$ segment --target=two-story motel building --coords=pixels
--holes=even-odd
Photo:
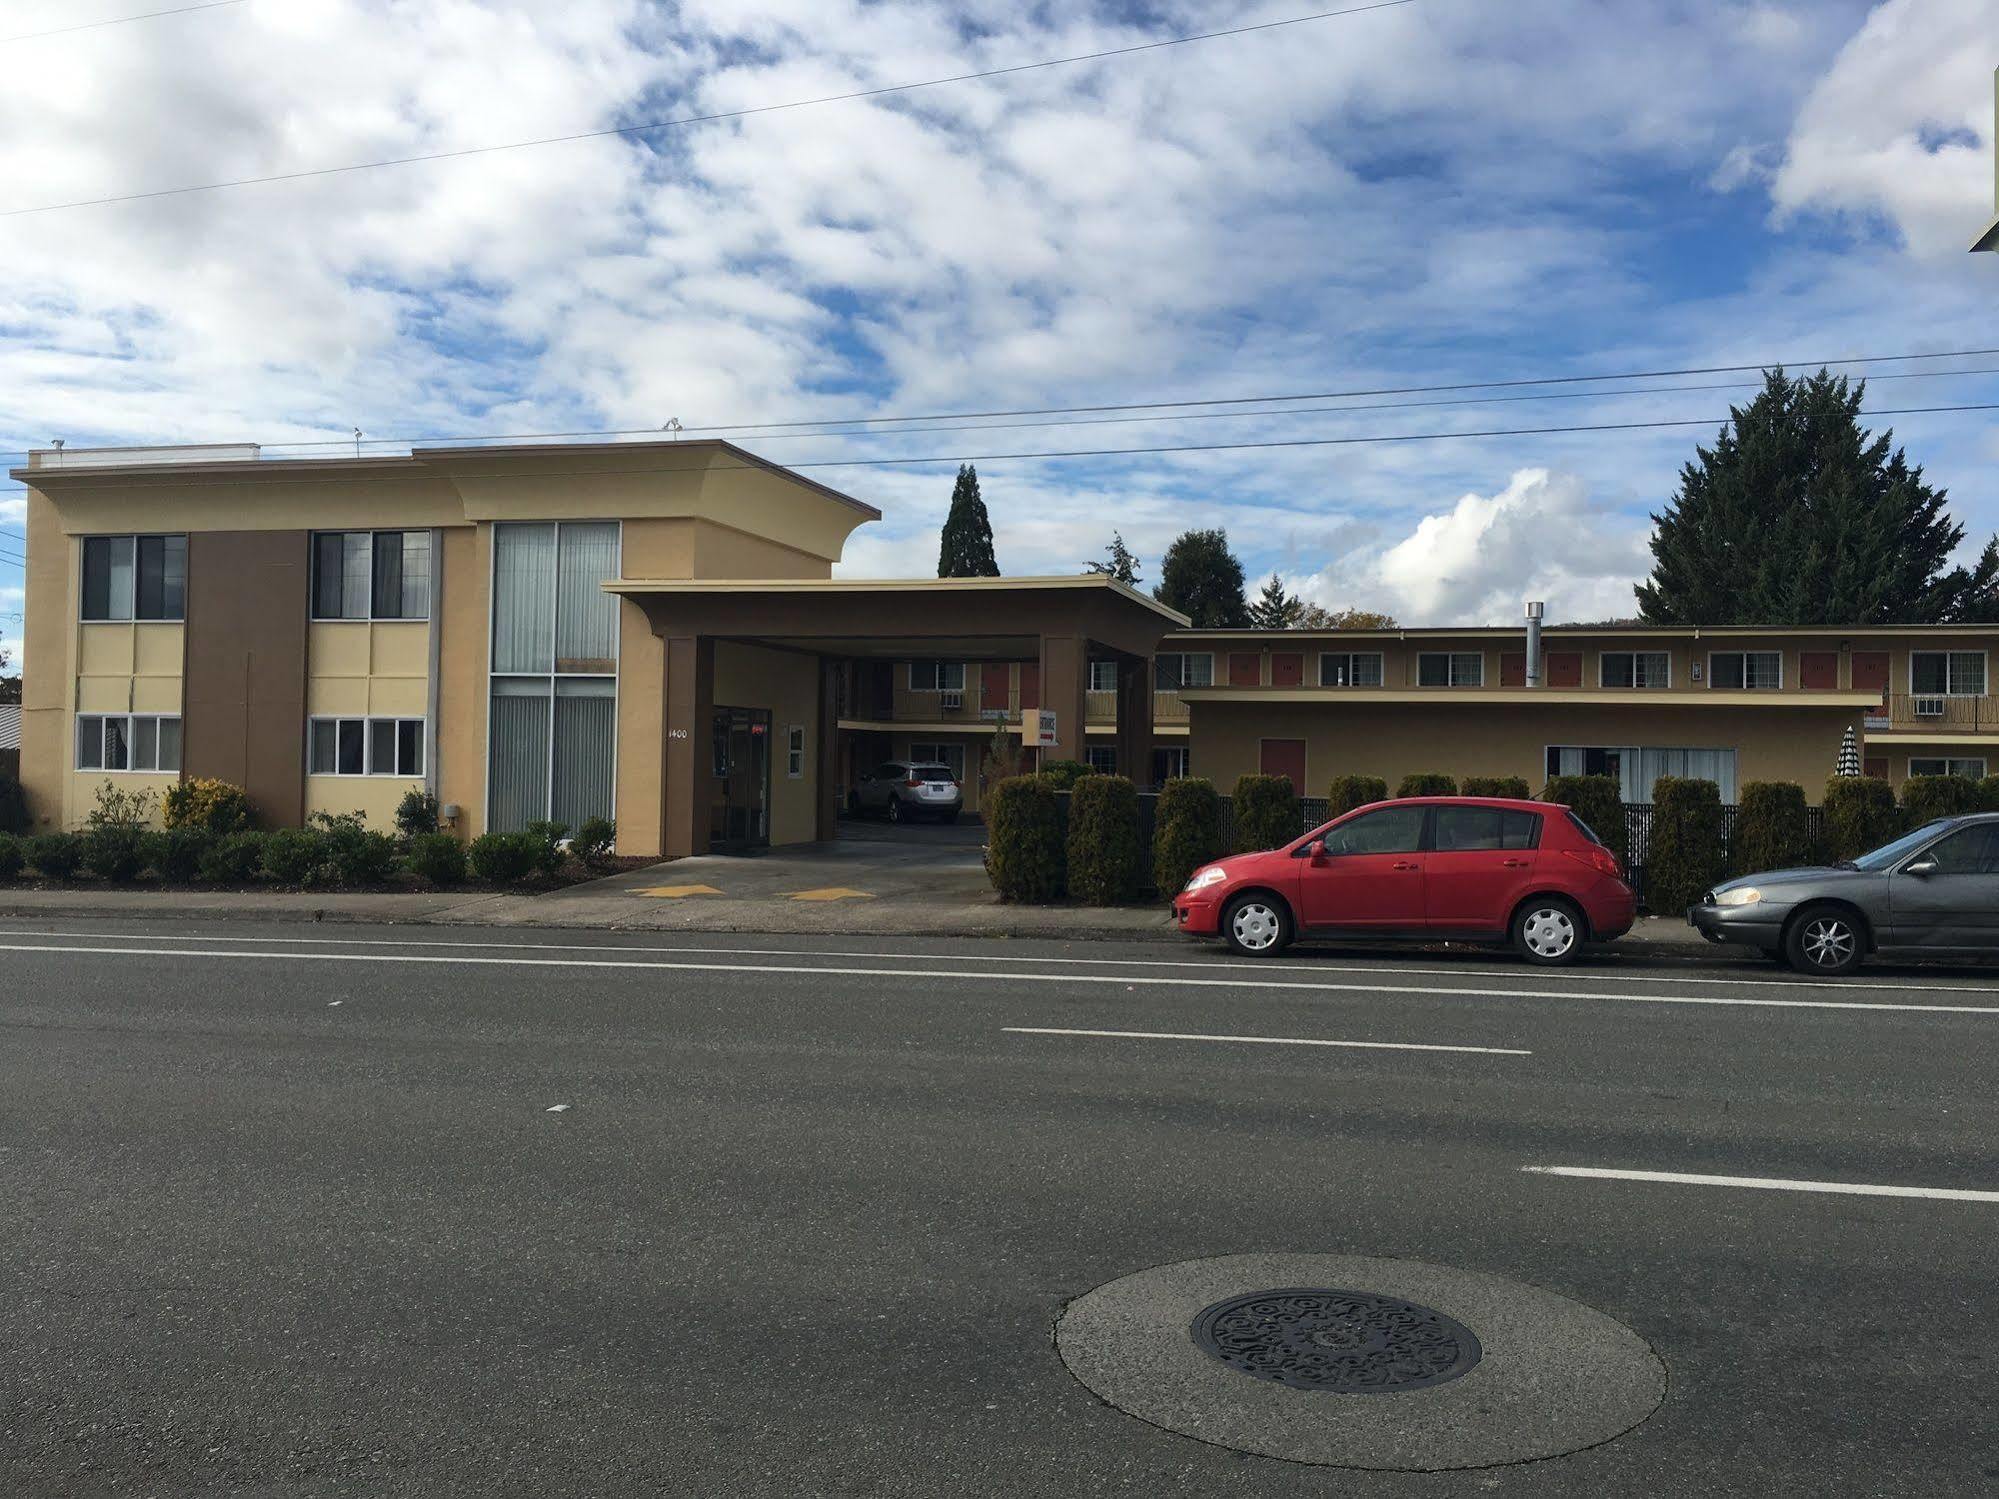
[[[1993,629],[1547,629],[1532,663],[1522,628],[1401,629],[1363,632],[1197,631],[1153,599],[1104,577],[857,580],[833,575],[849,534],[880,514],[865,503],[721,441],[418,449],[407,456],[269,461],[253,447],[36,453],[14,476],[28,486],[22,777],[36,829],[81,824],[103,782],[162,788],[188,776],[244,784],[272,826],[352,810],[383,827],[410,788],[436,794],[462,837],[548,818],[616,817],[621,852],[665,855],[826,839],[856,775],[890,758],[942,759],[961,773],[976,811],[980,761],[1001,733],[1153,783],[1174,775],[1288,774],[1309,795],[1343,772],[1520,775],[1536,786],[1551,772],[1607,771],[1638,801],[1660,773],[1714,778],[1728,800],[1747,780],[1794,779],[1816,800],[1849,726],[1861,737],[1866,770],[1898,782],[1911,774],[1999,772],[1999,701],[1989,691]]]

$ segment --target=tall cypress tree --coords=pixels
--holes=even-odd
[[[1000,575],[994,552],[990,518],[982,500],[975,467],[964,463],[958,472],[948,515],[942,529],[938,570],[938,577],[992,577]]]
[[[1653,572],[1636,593],[1645,623],[1676,625],[1763,624],[1856,626],[1874,624],[1983,622],[1999,616],[1999,537],[1988,543],[1974,568],[1948,565],[1965,532],[1944,510],[1945,492],[1927,485],[1887,432],[1873,436],[1858,421],[1865,386],[1822,371],[1792,380],[1778,369],[1766,372],[1764,388],[1746,407],[1732,408],[1730,423],[1683,468],[1679,492],[1654,519]]]
[[[1161,562],[1161,580],[1153,595],[1168,606],[1189,617],[1196,628],[1206,629],[1247,627],[1250,613],[1244,595],[1244,574],[1240,561],[1230,552],[1224,529],[1186,531],[1169,546]]]

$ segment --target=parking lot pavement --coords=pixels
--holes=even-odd
[[[1608,963],[1555,974],[1477,958],[1300,953],[1259,965],[1158,945],[941,942],[75,923],[0,931],[0,1255],[11,1289],[0,1310],[0,1493],[1069,1495],[1198,1492],[1237,1495],[1971,1494],[1990,1491],[1989,1344],[1999,983],[1989,970],[1879,970],[1857,983],[1811,983],[1757,966]],[[1482,1340],[1487,1362],[1437,1391],[1478,1427],[1426,1446],[1427,1391],[1350,1396],[1273,1389],[1285,1430],[1240,1386],[1221,1384],[1231,1415],[1178,1387],[1092,1395],[1057,1343],[1056,1324],[1091,1292],[1161,1268],[1164,1291],[1127,1297],[1071,1352],[1103,1370],[1107,1335],[1177,1349],[1187,1297],[1236,1266],[1359,1265],[1381,1293],[1425,1296]],[[1314,1436],[1313,1401],[1390,1400],[1385,1452],[1472,1456],[1638,1423],[1584,1451],[1450,1472],[1365,1472],[1244,1454]],[[1656,1409],[1637,1366],[1607,1412],[1532,1404],[1581,1371],[1535,1360],[1604,1358],[1661,1367]]]

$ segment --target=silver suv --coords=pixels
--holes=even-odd
[[[890,822],[902,822],[929,815],[943,822],[955,822],[963,806],[963,790],[947,765],[910,761],[888,761],[863,773],[849,796],[850,812],[882,812]]]

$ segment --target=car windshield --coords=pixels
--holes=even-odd
[[[1889,843],[1851,860],[1851,867],[1864,871],[1877,871],[1887,868],[1938,834],[1948,825],[1946,821],[1939,820],[1927,824]]]

